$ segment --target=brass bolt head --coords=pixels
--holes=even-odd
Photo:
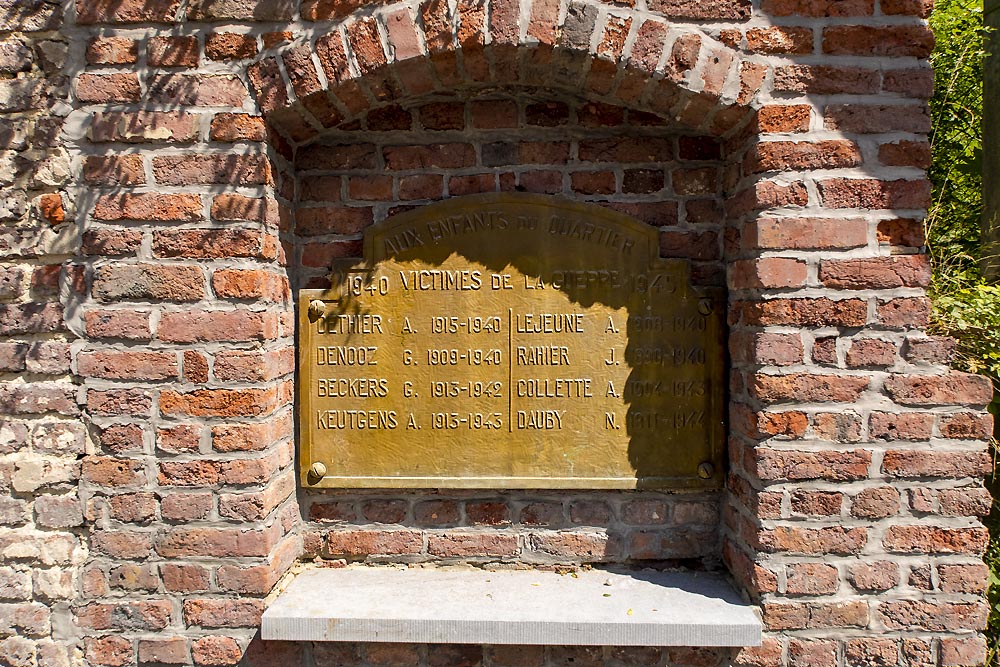
[[[327,474],[327,467],[324,463],[317,461],[310,466],[308,473],[310,478],[319,481]]]
[[[311,301],[308,307],[308,316],[310,320],[314,322],[324,316],[326,312],[326,304],[321,300],[318,299]]]
[[[698,474],[701,479],[708,479],[712,477],[715,471],[713,463],[707,462],[702,462],[698,467]]]

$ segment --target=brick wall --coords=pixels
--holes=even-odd
[[[928,271],[920,223],[927,201],[928,4],[914,0],[504,1],[191,0],[0,0],[0,660],[12,665],[247,664],[330,664],[521,667],[642,664],[773,667],[879,665],[973,666],[984,661],[984,530],[976,517],[987,510],[988,382],[947,370],[950,342],[926,335]],[[461,194],[514,190],[547,193],[612,207],[660,228],[662,254],[690,259],[696,281],[730,288],[729,484],[719,493],[416,491],[295,491],[293,290],[323,285],[330,260],[359,255],[362,230],[395,212]],[[602,562],[726,568],[764,616],[765,645],[744,650],[280,644],[254,640],[265,597],[297,559],[501,562],[533,565]]]

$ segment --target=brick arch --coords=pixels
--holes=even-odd
[[[744,123],[767,81],[768,64],[737,48],[740,31],[723,30],[714,35],[702,26],[675,27],[669,19],[745,19],[750,9],[740,1],[705,7],[676,7],[656,15],[592,0],[572,3],[567,11],[559,12],[559,3],[536,2],[525,20],[519,21],[518,4],[499,0],[460,2],[454,12],[446,1],[427,0],[414,8],[401,2],[343,16],[337,13],[340,4],[317,0],[302,7],[306,20],[344,19],[265,56],[248,67],[248,79],[260,107],[277,130],[294,145],[308,142],[324,131],[345,126],[368,109],[399,100],[465,88],[538,87],[656,113],[676,120],[696,131],[722,136]]]

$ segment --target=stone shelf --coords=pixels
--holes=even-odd
[[[341,569],[313,568],[300,573],[264,612],[261,633],[264,640],[506,644],[658,646],[760,646],[762,626],[753,607],[743,602],[722,576],[707,573],[591,570],[568,574],[531,570],[491,571],[469,568],[402,568],[357,566]]]

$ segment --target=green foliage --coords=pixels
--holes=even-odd
[[[930,294],[933,305],[932,330],[958,339],[958,365],[965,370],[988,375],[1000,389],[1000,286],[986,285],[977,266],[981,249],[982,185],[982,163],[983,71],[985,51],[983,0],[938,0],[930,21],[937,43],[931,58],[935,77],[935,92],[931,104],[932,126],[931,134],[932,162],[929,173],[933,186],[933,203],[926,220],[927,242],[934,269]],[[1000,487],[995,459],[993,478],[987,481],[994,495],[994,509],[986,521],[992,536],[984,559],[990,567],[989,598],[991,612],[986,633],[989,646],[988,665],[1000,665],[1000,513],[996,501]],[[997,415],[1000,404],[996,399],[990,409]]]
[[[935,94],[931,101],[932,129],[931,133],[932,163],[929,173],[934,189],[933,203],[926,220],[928,244],[935,270],[932,293],[941,294],[973,287],[979,279],[980,222],[982,211],[982,144],[984,28],[982,0],[938,0],[930,20],[937,41],[931,58],[935,77]]]

